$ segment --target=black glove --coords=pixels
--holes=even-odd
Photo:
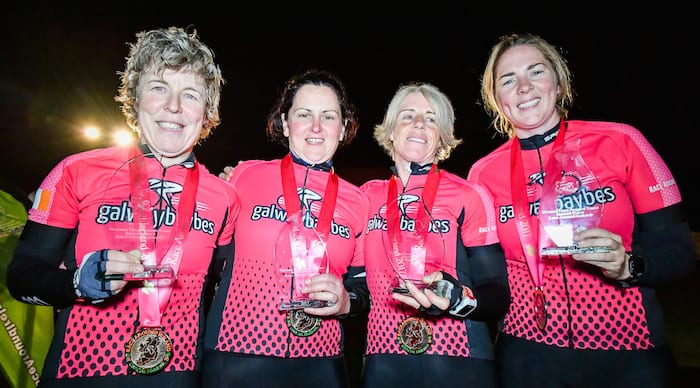
[[[105,299],[114,295],[110,288],[110,281],[105,279],[106,265],[108,250],[104,249],[90,253],[88,257],[84,259],[80,266],[76,271],[73,278],[73,283],[76,294],[79,298],[83,298],[89,300],[94,304],[102,302]]]
[[[438,296],[448,298],[450,299],[450,309],[460,303],[462,292],[462,288],[458,280],[451,275],[441,270],[442,275],[442,279],[428,286],[428,288],[435,292]],[[442,315],[448,312],[448,310],[443,310],[434,305],[427,308],[422,306],[418,309],[422,312],[435,316]]]

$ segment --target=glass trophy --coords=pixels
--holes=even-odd
[[[316,275],[330,272],[326,243],[314,229],[305,227],[303,218],[298,215],[291,217],[292,220],[287,221],[281,230],[275,248],[275,257],[278,272],[277,277],[286,293],[282,298],[278,308],[283,311],[296,310],[312,307],[327,307],[331,305],[327,301],[313,300],[301,290],[306,280]]]
[[[151,266],[147,265],[142,272],[122,274],[111,274],[103,275],[105,280],[143,281],[151,281],[155,282],[159,285],[170,285],[170,283],[176,279],[176,275],[172,268],[168,265],[153,265]]]
[[[121,169],[126,168],[132,174],[136,174],[131,177],[136,187],[131,186],[131,197],[129,201],[124,200],[124,191],[129,183],[122,180],[110,179],[104,188],[101,201],[97,211],[96,221],[101,224],[105,224],[102,239],[109,242],[108,246],[112,249],[118,249],[126,252],[139,251],[144,268],[143,272],[120,274],[103,274],[104,281],[119,280],[142,283],[142,287],[172,287],[177,277],[174,267],[168,264],[158,264],[154,246],[149,246],[143,241],[169,240],[171,248],[173,244],[172,236],[176,231],[161,229],[156,233],[153,217],[157,217],[163,212],[176,212],[172,209],[172,205],[168,200],[165,210],[155,210],[152,201],[153,190],[145,180],[145,167],[136,165],[143,162],[144,154],[130,155],[130,160],[119,168],[114,174],[125,172]],[[176,193],[183,192],[183,186],[177,183],[171,182],[169,189]],[[131,221],[129,217],[129,213],[133,214]],[[122,222],[114,222],[115,218]]]
[[[411,293],[404,284],[411,282],[420,289],[435,286],[425,284],[422,279],[426,275],[442,269],[445,247],[444,238],[436,223],[429,217],[425,217],[426,221],[414,220],[403,217],[399,223],[401,229],[398,233],[397,238],[390,238],[391,233],[386,232],[382,233],[383,243],[387,257],[396,275],[395,280],[390,291],[405,294]]]
[[[609,252],[609,247],[580,247],[573,240],[574,234],[589,228],[598,227],[606,199],[606,192],[601,188],[597,178],[586,164],[579,152],[581,140],[577,139],[566,143],[550,158],[554,158],[548,163],[540,200],[538,217],[540,222],[540,252],[543,257],[575,254],[580,253]]]

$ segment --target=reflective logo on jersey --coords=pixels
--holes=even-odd
[[[175,224],[176,216],[176,212],[173,206],[173,196],[182,192],[182,187],[179,183],[152,178],[148,180],[150,189],[157,193],[159,199],[152,207],[153,226],[156,230],[163,226],[171,227]],[[98,224],[106,224],[110,222],[133,222],[133,210],[128,200],[124,200],[119,204],[104,204],[99,207],[95,221]],[[195,208],[192,218],[191,225],[191,229],[203,232],[210,235],[214,234],[215,224],[213,221],[202,218]]]
[[[304,226],[309,229],[315,228],[318,222],[318,215],[320,211],[323,198],[320,194],[308,188],[299,188],[297,192],[299,200],[302,206],[303,218]],[[284,196],[280,195],[275,203],[268,205],[257,205],[253,207],[251,215],[251,220],[256,221],[263,219],[269,219],[281,222],[285,222],[287,218],[287,212],[284,206]],[[350,228],[345,225],[341,225],[332,220],[330,233],[346,239],[350,239]]]
[[[538,184],[542,186],[544,183],[544,172],[539,172],[534,173],[529,176],[529,180],[527,184],[529,186],[536,184]]]
[[[398,207],[401,213],[400,228],[403,231],[415,232],[415,217],[418,211],[419,206],[423,206],[419,196],[414,194],[404,193],[399,195],[398,202]],[[386,203],[380,208],[378,213],[374,215],[368,220],[367,232],[377,229],[387,231],[386,208]],[[450,222],[446,219],[436,219],[431,215],[431,222],[429,228],[429,233],[446,233],[450,231]],[[413,219],[408,215],[413,214]]]
[[[617,198],[612,188],[608,186],[590,191],[585,190],[584,188],[572,194],[561,196],[557,199],[557,210],[567,210],[578,209],[591,206],[595,204],[603,204],[608,202],[612,202]],[[499,223],[505,223],[514,217],[514,209],[512,204],[508,205],[499,206]],[[536,216],[539,212],[539,200],[534,202],[529,202],[530,216]]]

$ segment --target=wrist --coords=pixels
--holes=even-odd
[[[643,275],[646,268],[646,264],[643,258],[631,252],[625,252],[625,264],[627,268],[629,275],[626,279],[622,279],[618,281],[623,288],[628,288],[636,284]]]
[[[450,315],[460,318],[464,318],[474,311],[477,306],[477,301],[472,291],[468,286],[462,285],[462,293],[461,297],[458,302],[454,305],[450,307],[449,311]]]
[[[79,299],[83,299],[84,297],[79,288],[80,274],[80,268],[77,268],[74,273],[72,279],[72,283],[74,292],[78,300]]]

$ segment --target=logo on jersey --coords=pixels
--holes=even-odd
[[[527,184],[529,186],[531,186],[535,184],[539,184],[541,187],[544,183],[544,178],[545,174],[543,171],[539,171],[534,173],[529,176],[529,180]]]
[[[297,188],[297,193],[302,209],[304,226],[310,229],[315,228],[318,222],[318,217],[322,204],[323,197],[318,193],[308,188]],[[286,222],[287,218],[287,214],[284,196],[280,195],[275,203],[268,205],[257,205],[252,208],[251,220],[256,221],[263,219],[269,219],[276,220],[280,222]],[[346,239],[350,239],[350,228],[346,226],[338,224],[332,219],[330,233]]]
[[[420,200],[420,196],[409,193],[401,193],[397,199],[398,207],[400,214],[400,229],[403,231],[415,232],[416,217],[419,209],[424,204]],[[387,205],[383,204],[380,208],[377,214],[373,215],[369,220],[367,230],[367,232],[378,229],[387,231]],[[431,221],[428,232],[433,233],[447,233],[450,229],[450,223],[448,219],[441,220],[435,219],[431,217]]]
[[[589,191],[583,186],[578,178],[572,177],[568,177],[557,183],[556,190],[560,194],[557,199],[557,210],[574,210],[614,201],[616,197],[612,187],[603,187]],[[508,205],[499,206],[499,222],[504,223],[515,217],[514,208],[512,204]],[[529,216],[538,216],[540,201],[528,202]],[[529,186],[534,185],[536,183],[542,185],[543,174],[536,173],[530,176]],[[530,194],[530,188],[528,188],[528,194]]]
[[[154,178],[149,178],[149,188],[155,192],[158,196],[158,200],[152,206],[153,228],[156,230],[163,226],[174,226],[176,218],[176,213],[173,203],[176,194],[180,194],[183,190],[182,185],[178,183]],[[106,224],[110,222],[133,222],[133,209],[129,201],[126,200],[117,205],[104,204],[99,207],[96,219],[96,223],[101,224]],[[210,235],[214,235],[214,222],[201,217],[195,208],[190,226],[192,230],[198,230]]]

